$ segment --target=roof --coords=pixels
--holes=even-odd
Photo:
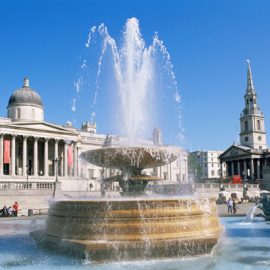
[[[17,90],[10,96],[8,104],[8,107],[12,106],[21,105],[30,105],[39,107],[43,109],[43,104],[40,95],[32,89],[30,88],[29,83],[29,79],[27,78],[25,78],[23,87]]]

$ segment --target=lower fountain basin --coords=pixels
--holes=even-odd
[[[218,241],[221,231],[221,227],[217,216],[215,199],[200,199],[172,198],[170,199],[146,199],[96,200],[61,201],[56,202],[50,207],[46,230],[30,233],[40,246],[81,257],[87,257],[94,261],[126,260],[144,258],[157,258],[192,256],[210,253],[213,247]]]

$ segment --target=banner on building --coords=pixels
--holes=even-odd
[[[4,164],[9,164],[10,162],[10,140],[8,139],[4,139]]]
[[[72,167],[73,165],[73,147],[74,146],[70,145],[68,147],[68,167]]]

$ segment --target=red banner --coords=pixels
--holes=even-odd
[[[68,148],[68,167],[72,167],[73,163],[73,148],[71,144]]]
[[[4,162],[5,164],[9,164],[10,162],[10,140],[8,139],[4,139]]]

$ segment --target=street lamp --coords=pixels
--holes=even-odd
[[[26,174],[27,186],[26,184],[28,190],[28,183],[29,185],[28,180],[29,180],[28,177],[28,172],[29,174],[28,167],[30,166],[26,165]]]
[[[59,159],[57,158],[54,160],[55,164],[55,174],[56,178],[55,182],[58,182],[58,165]]]
[[[58,180],[58,161],[59,161],[57,157],[54,161],[55,171],[55,178],[56,176],[55,180],[53,194],[53,198],[55,198],[56,190],[56,185],[59,181]]]

